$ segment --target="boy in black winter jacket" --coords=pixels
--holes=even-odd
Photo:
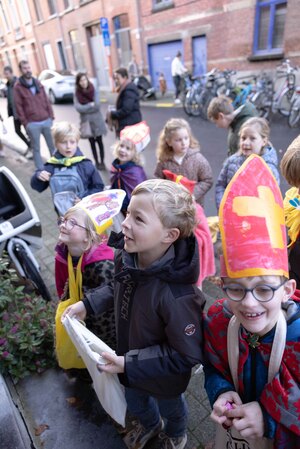
[[[93,163],[83,155],[78,146],[80,135],[78,128],[72,124],[67,122],[57,122],[52,129],[53,139],[57,150],[53,156],[47,161],[42,170],[38,169],[31,178],[31,187],[39,192],[43,191],[50,186],[56,211],[60,215],[64,215],[67,210],[86,196],[96,193],[103,190],[104,184],[100,175]]]
[[[83,319],[90,314],[97,314],[104,310],[114,301],[117,336],[117,355],[106,353],[102,354],[107,361],[106,365],[101,365],[101,370],[111,373],[118,373],[121,383],[125,386],[126,398],[129,412],[138,418],[140,422],[123,438],[128,448],[143,448],[149,440],[159,435],[157,441],[158,447],[181,449],[186,445],[187,408],[183,394],[189,382],[192,367],[202,361],[202,311],[205,301],[202,294],[195,285],[199,272],[199,263],[197,243],[193,231],[196,221],[195,208],[192,196],[183,186],[167,180],[153,179],[141,183],[133,191],[126,218],[122,224],[122,233],[112,235],[108,244],[116,248],[114,285],[93,290],[85,298],[69,308],[65,313]],[[167,419],[165,427],[163,418]]]

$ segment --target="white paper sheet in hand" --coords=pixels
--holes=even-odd
[[[84,361],[87,368],[93,380],[93,386],[100,402],[105,411],[118,423],[125,427],[126,402],[123,388],[120,383],[117,375],[103,372],[99,372],[96,365],[104,362],[100,354],[105,351],[114,353],[113,350],[75,318],[71,318],[67,315],[62,322],[78,352]]]

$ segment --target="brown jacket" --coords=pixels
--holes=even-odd
[[[24,127],[31,122],[37,122],[46,120],[49,118],[54,119],[53,111],[49,100],[41,83],[36,79],[35,80],[39,90],[34,96],[30,89],[22,85],[20,81],[17,81],[14,86],[14,99],[17,115]]]
[[[184,176],[191,180],[198,182],[196,183],[194,191],[194,195],[196,200],[199,204],[203,205],[205,193],[213,186],[213,177],[210,165],[206,158],[201,154],[199,149],[189,149],[187,153],[184,157],[182,163],[179,165],[175,160],[171,159],[164,162],[158,162],[154,174],[155,177],[164,179],[165,177],[162,171],[166,169],[171,171],[176,174]]]

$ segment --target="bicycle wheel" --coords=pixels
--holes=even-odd
[[[263,92],[259,93],[253,97],[253,101],[251,100],[250,100],[254,105],[256,108],[258,112],[260,117],[267,119],[270,117],[271,109],[272,105],[272,101],[271,97],[267,94]]]
[[[200,114],[199,101],[198,103],[199,94],[196,92],[188,91],[187,96],[186,94],[185,100],[183,106],[184,106],[184,110],[188,116],[199,116]]]
[[[49,292],[38,270],[32,261],[28,256],[25,250],[22,246],[18,244],[15,248],[15,253],[18,259],[18,260],[24,271],[26,278],[30,280],[33,284],[35,288],[41,295],[46,301],[51,301],[51,297]]]
[[[278,105],[278,110],[280,114],[286,117],[288,117],[290,113],[291,107],[291,93],[289,89],[287,88],[279,100]]]
[[[191,91],[188,91],[185,98],[183,106],[185,113],[189,116],[193,115],[192,114],[192,103],[193,103]]]
[[[288,118],[288,124],[291,128],[295,128],[299,123],[300,125],[300,95],[298,95],[293,102],[291,106],[291,110],[289,115]]]
[[[211,100],[215,97],[211,92],[212,91],[208,90],[205,89],[200,93],[198,102],[199,104],[199,109],[201,118],[205,120],[208,120],[207,114],[207,110]]]

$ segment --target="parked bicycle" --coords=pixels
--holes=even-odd
[[[191,86],[187,89],[183,104],[185,113],[190,116],[199,116],[200,114],[199,100],[201,92],[203,88],[203,82],[204,78],[202,77],[194,77],[196,78],[192,78]]]
[[[290,113],[288,117],[288,123],[291,128],[294,128],[300,125],[300,86],[297,86],[292,101]]]
[[[274,83],[269,83],[269,84],[266,90],[261,90],[253,102],[259,111],[264,111],[262,116],[269,118],[270,114],[278,112],[282,115],[288,117],[290,114],[292,104],[294,100],[296,90],[295,75],[296,67],[292,67],[289,60],[286,60],[277,67],[275,79]]]

